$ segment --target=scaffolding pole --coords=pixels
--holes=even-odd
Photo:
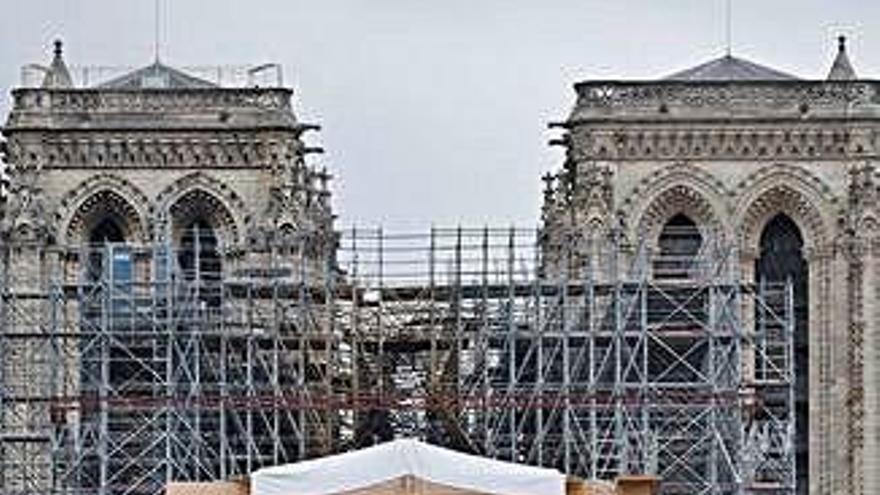
[[[188,249],[165,244],[74,246],[32,252],[17,246],[3,246],[0,352],[0,473],[7,494],[160,494],[167,481],[228,479],[261,468],[360,447],[399,436],[414,436],[460,450],[509,461],[550,467],[591,479],[638,473],[659,475],[663,494],[794,493],[794,311],[791,285],[740,281],[736,250],[709,238],[693,260],[667,260],[641,245],[632,251],[613,238],[587,258],[576,253],[574,238],[560,246],[543,245],[535,229],[460,227],[413,234],[354,228],[341,234],[336,253],[315,252],[319,242],[304,235],[297,244],[249,258],[202,242],[197,231]],[[51,263],[37,284],[23,274],[22,254]],[[549,258],[565,260],[560,270],[545,261]],[[745,359],[754,374],[742,372]]]

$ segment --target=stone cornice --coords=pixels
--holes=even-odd
[[[291,108],[291,90],[282,88],[146,90],[60,89],[21,88],[12,91],[14,102],[4,133],[9,133],[17,130],[36,129],[178,129],[209,128],[224,129],[237,128],[296,127],[297,123]]]
[[[146,168],[264,168],[275,164],[295,162],[314,150],[303,145],[296,135],[288,133],[271,134],[261,133],[163,133],[110,132],[102,133],[51,132],[42,134],[26,135],[19,134],[10,138],[10,162],[24,168],[60,169],[79,168],[83,169]]]
[[[664,126],[625,127],[613,126],[592,126],[573,129],[560,143],[567,147],[569,158],[576,162],[595,160],[664,159],[723,159],[730,160],[823,159],[854,160],[871,158],[877,154],[875,134],[880,127],[820,126],[813,123],[800,123],[795,126],[781,127],[765,125],[748,127],[740,125],[721,125],[710,127],[674,126],[667,122]]]
[[[800,118],[818,115],[843,115],[849,117],[857,115],[863,110],[873,109],[869,113],[875,116],[879,81],[732,81],[702,82],[661,81],[587,81],[574,85],[579,98],[568,122],[575,122],[581,119],[618,117],[627,118],[661,117],[668,120],[697,118],[701,116],[716,118],[737,119],[741,118],[790,117]]]

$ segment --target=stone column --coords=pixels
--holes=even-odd
[[[808,325],[809,337],[809,437],[810,495],[824,495],[833,493],[834,468],[831,447],[832,382],[831,377],[831,361],[833,340],[831,334],[831,279],[832,259],[825,247],[821,246],[810,249],[806,252],[809,274],[809,321]]]
[[[848,293],[848,278],[849,261],[842,250],[838,248],[828,248],[826,262],[828,266],[825,282],[828,292],[824,305],[828,312],[824,316],[825,334],[828,340],[824,350],[826,371],[825,381],[822,385],[822,391],[827,394],[825,399],[828,409],[823,410],[822,417],[828,419],[824,427],[828,435],[826,445],[829,457],[828,462],[832,468],[830,481],[832,493],[848,493],[851,472],[849,457],[851,443],[849,421],[851,411],[849,402],[851,385],[851,357],[849,324],[851,309]]]
[[[880,300],[880,241],[875,234],[872,239],[865,241],[862,251],[861,277],[855,311],[862,330],[862,379],[861,388],[863,404],[862,431],[862,448],[861,463],[857,468],[863,481],[863,494],[880,493]]]

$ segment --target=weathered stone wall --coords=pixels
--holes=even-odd
[[[557,143],[567,148],[566,162],[561,173],[546,178],[544,213],[544,268],[549,274],[566,271],[565,260],[575,260],[569,271],[590,269],[600,277],[611,263],[596,246],[611,238],[622,246],[655,248],[661,228],[671,217],[682,212],[694,221],[706,237],[724,240],[740,261],[740,275],[745,282],[753,280],[761,233],[766,222],[779,213],[787,214],[802,231],[809,271],[810,494],[874,493],[880,490],[880,479],[874,466],[880,457],[880,395],[873,392],[878,384],[876,330],[880,324],[876,254],[877,187],[880,182],[877,160],[880,85],[866,82],[791,82],[768,83],[590,82],[576,85],[578,100]]]
[[[67,431],[76,432],[77,412],[64,410],[54,398],[80,395],[77,339],[49,338],[49,333],[82,331],[76,296],[88,255],[82,250],[92,229],[104,218],[114,218],[127,242],[139,246],[180,243],[185,225],[197,218],[208,221],[219,241],[225,279],[270,284],[274,276],[266,267],[286,267],[287,281],[305,278],[320,287],[334,262],[336,239],[333,233],[328,174],[306,164],[305,155],[318,150],[305,147],[300,135],[316,127],[298,123],[291,109],[290,91],[283,89],[181,89],[141,90],[29,88],[13,91],[14,105],[3,132],[10,170],[10,196],[0,215],[0,250],[3,254],[2,356],[4,396],[17,399],[1,402],[0,427],[4,435],[0,457],[3,463],[3,486],[11,493],[46,493],[53,482],[53,442]],[[151,281],[153,264],[143,250],[132,255],[135,280],[141,282]],[[67,286],[72,303],[62,304],[49,289]],[[260,308],[269,315],[279,310],[263,299]],[[307,266],[282,260],[304,259]]]

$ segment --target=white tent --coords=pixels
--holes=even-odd
[[[251,477],[251,495],[330,495],[360,490],[406,476],[467,491],[501,495],[565,495],[566,476],[555,470],[521,465],[465,454],[409,439],[388,442],[360,450],[333,456],[257,470]]]

